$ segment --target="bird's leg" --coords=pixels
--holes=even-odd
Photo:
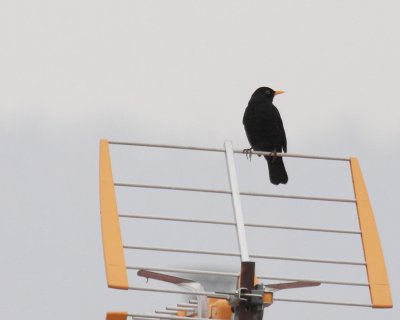
[[[247,148],[249,149],[243,149],[243,153],[245,154],[247,159],[249,159],[249,161],[251,161],[252,153],[252,151],[255,149],[251,148]]]
[[[272,162],[275,162],[277,158],[277,152],[275,148],[273,152],[271,152],[272,158]]]

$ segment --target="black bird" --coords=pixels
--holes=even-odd
[[[275,91],[267,87],[259,87],[253,94],[244,113],[243,122],[247,137],[252,148],[243,150],[246,154],[252,150],[259,151],[272,152],[276,155],[264,156],[268,163],[270,182],[276,185],[288,183],[288,176],[283,161],[282,157],[277,157],[276,152],[287,152],[287,143],[286,136],[282,120],[279,112],[272,102],[275,95],[283,93],[285,91]]]

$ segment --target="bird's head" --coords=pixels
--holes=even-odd
[[[272,101],[275,95],[281,94],[285,92],[284,91],[278,90],[274,91],[274,90],[268,87],[260,87],[253,93],[252,98],[259,99],[266,99]]]

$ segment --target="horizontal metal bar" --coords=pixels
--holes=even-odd
[[[229,299],[229,295],[225,294],[220,294],[212,292],[196,291],[196,292],[184,290],[173,290],[157,288],[134,287],[132,287],[128,286],[129,291],[130,290],[139,291],[156,292],[163,293],[182,294],[200,296],[204,296],[217,298],[224,299]]]
[[[240,257],[239,253],[220,252],[212,251],[206,251],[196,250],[186,249],[168,248],[154,247],[140,246],[124,245],[123,247],[124,249],[143,250],[153,251],[168,252],[180,253],[201,254],[214,255],[225,256],[229,256]]]
[[[210,224],[224,225],[235,226],[235,222],[231,222],[212,220],[190,219],[184,218],[180,218],[157,216],[138,215],[126,214],[120,214],[119,217],[124,218],[132,218],[152,220],[170,221],[179,222],[195,223]],[[289,230],[304,231],[325,232],[330,233],[353,234],[360,235],[361,233],[360,231],[333,229],[316,228],[302,227],[289,226],[279,225],[275,225],[255,224],[245,223],[244,225],[247,227],[254,227],[263,228],[280,229]]]
[[[195,188],[179,187],[156,185],[141,184],[123,183],[118,182],[113,185],[120,187],[124,187],[147,188],[167,190],[184,191],[201,192],[212,193],[227,194],[231,194],[231,192],[226,190]],[[267,197],[278,198],[304,200],[327,201],[336,202],[355,203],[354,199],[333,198],[327,197],[315,197],[305,196],[287,195],[269,194],[265,193],[245,192],[240,192],[240,195],[247,196]]]
[[[157,189],[166,190],[187,191],[199,192],[214,193],[227,194],[231,194],[231,192],[229,191],[224,190],[208,189],[195,188],[179,187],[166,186],[156,185],[140,184],[122,183],[116,183],[113,185],[120,187],[127,187],[146,188]]]
[[[164,316],[156,314],[152,315],[140,314],[136,314],[130,313],[127,315],[133,319],[162,319],[181,320],[210,320],[207,318],[200,318],[193,317],[173,316]],[[213,319],[216,320],[223,320],[221,319]]]
[[[177,145],[161,144],[147,144],[143,143],[127,142],[109,141],[109,144],[118,145],[136,146],[143,147],[167,148],[172,149],[180,149],[196,151],[203,151],[220,152],[224,152],[224,149],[218,148],[195,147],[191,146],[181,146]]]
[[[138,270],[142,269],[146,270],[162,272],[180,273],[193,274],[204,275],[219,276],[238,277],[240,272],[234,273],[230,272],[210,271],[189,269],[167,268],[162,268],[143,266],[127,266],[127,270]],[[257,276],[260,280],[265,279],[263,280],[284,281],[300,281],[315,282],[319,282],[323,284],[334,285],[359,286],[363,286],[367,287],[370,285],[367,283],[353,282],[335,281],[316,279],[292,278],[279,277],[275,277],[259,275]]]
[[[367,264],[364,262],[344,261],[340,260],[333,260],[315,259],[292,257],[277,256],[257,255],[254,254],[249,256],[253,258],[266,259],[276,260],[295,261],[301,262],[318,263],[334,264],[349,265],[360,266],[364,266]]]
[[[279,153],[259,151],[252,150],[251,153],[254,155],[276,156],[281,157],[303,158],[306,159],[326,160],[341,161],[350,161],[350,158],[338,157],[323,156],[311,155],[300,154],[286,153]],[[243,154],[243,150],[234,150],[234,153],[239,154]]]
[[[278,281],[302,281],[319,282],[322,284],[335,285],[354,286],[369,287],[369,283],[354,282],[336,281],[317,279],[313,279],[295,278],[275,277],[262,276],[258,276],[259,279],[271,280]]]
[[[173,315],[177,315],[177,312],[164,310],[155,310],[154,312],[157,314],[166,314]]]
[[[309,200],[322,201],[339,202],[350,203],[354,203],[357,202],[353,199],[336,198],[326,197],[318,197],[304,196],[288,195],[284,195],[270,194],[264,193],[246,192],[242,192],[239,194],[246,196],[266,197],[275,198],[293,199],[302,200]]]
[[[185,146],[165,144],[152,144],[146,143],[128,142],[112,141],[107,142],[113,145],[122,145],[131,146],[148,147],[163,148],[176,149],[180,149],[196,151],[226,152],[221,148],[197,147],[189,146]],[[276,153],[276,156],[287,157],[300,158],[311,159],[324,160],[345,161],[349,161],[351,158],[337,157],[321,156],[315,155],[311,155],[288,153]],[[253,151],[252,150],[252,154],[259,155],[271,155],[271,152]],[[237,154],[243,154],[243,150],[234,150],[233,152]]]
[[[198,223],[209,224],[230,225],[234,227],[235,223],[231,222],[212,220],[190,219],[184,218],[167,217],[159,216],[139,215],[125,214],[120,214],[119,217],[124,218],[133,218],[151,220],[171,221],[178,222]]]
[[[353,303],[349,303],[333,301],[325,301],[311,300],[291,299],[278,298],[274,298],[274,301],[285,302],[293,302],[304,303],[321,304],[336,305],[343,306],[368,307],[372,307],[372,305],[370,304]]]
[[[186,303],[178,303],[177,305],[178,307],[187,308],[194,309],[194,311],[197,307],[194,304]]]
[[[128,271],[129,270],[138,270],[142,269],[152,271],[165,272],[180,273],[195,274],[202,275],[223,276],[237,277],[240,273],[233,273],[214,271],[209,271],[199,270],[189,269],[167,268],[150,267],[144,266],[127,266]]]
[[[198,309],[195,307],[166,307],[166,310],[173,311],[192,311]]]
[[[214,255],[223,256],[227,256],[240,257],[240,253],[210,251],[194,250],[186,249],[168,248],[154,247],[138,246],[124,245],[123,247],[124,249],[145,250],[180,253],[201,254]],[[292,257],[274,256],[250,254],[250,258],[268,259],[277,260],[295,261],[302,262],[321,263],[336,264],[351,265],[360,266],[364,266],[367,264],[364,262],[342,261],[338,260],[326,260],[318,259],[298,258]]]
[[[359,231],[350,230],[336,229],[316,228],[302,227],[298,226],[298,227],[293,226],[279,225],[274,225],[254,224],[245,224],[246,227],[254,227],[263,228],[278,229],[291,230],[300,231],[321,232],[330,233],[351,234],[359,235],[362,233]]]

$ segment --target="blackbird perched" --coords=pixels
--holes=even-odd
[[[252,148],[243,150],[251,155],[251,150],[272,152],[276,155],[265,156],[269,169],[269,175],[271,183],[276,185],[288,183],[288,176],[283,161],[282,157],[277,157],[276,152],[287,152],[287,143],[286,136],[282,120],[279,112],[272,102],[275,95],[283,93],[285,91],[275,91],[267,87],[259,87],[252,95],[244,114],[243,123],[248,140]]]

